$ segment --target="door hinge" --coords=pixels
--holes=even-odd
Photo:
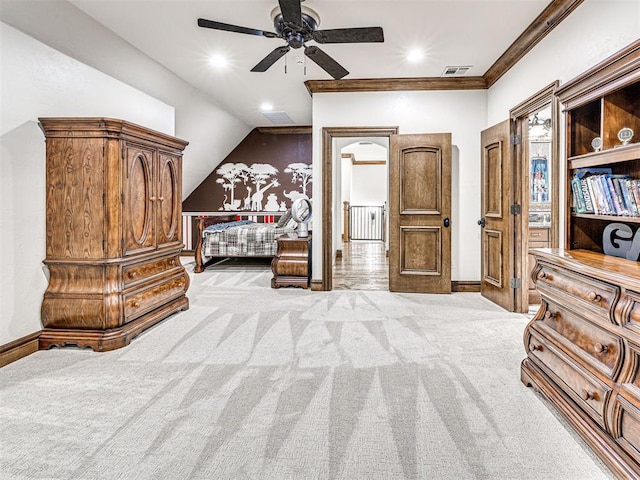
[[[515,288],[513,289],[520,288],[521,288],[521,279],[519,278],[511,278],[510,283],[510,288]]]
[[[511,145],[520,145],[521,143],[521,135],[517,134],[512,134],[510,137]]]
[[[510,208],[510,213],[513,215],[520,215],[521,213],[521,205],[516,203],[514,204],[512,204]]]

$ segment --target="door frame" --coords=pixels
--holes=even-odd
[[[556,80],[510,110],[511,136],[518,135],[522,141],[512,143],[514,203],[521,206],[521,215],[514,216],[514,241],[513,276],[520,279],[520,289],[515,289],[514,296],[514,307],[516,312],[527,312],[529,307],[528,296],[528,277],[529,273],[527,268],[528,244],[528,209],[529,201],[528,190],[529,182],[525,182],[529,168],[528,148],[525,144],[523,132],[528,125],[528,117],[544,107],[550,104],[552,121],[551,130],[552,137],[551,148],[551,172],[552,184],[550,194],[552,215],[550,233],[550,246],[556,249],[559,245],[559,186],[560,182],[559,159],[560,106],[558,98],[554,94],[560,83]]]
[[[333,265],[332,250],[333,228],[333,156],[333,139],[343,137],[390,137],[390,135],[398,133],[399,127],[322,127],[322,164],[321,168],[322,176],[322,280],[319,290],[326,291],[332,290]]]

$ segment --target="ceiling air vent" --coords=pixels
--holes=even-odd
[[[444,71],[442,75],[443,77],[458,76],[462,76],[466,74],[472,67],[473,66],[447,66]]]
[[[292,124],[293,122],[289,116],[285,112],[281,111],[273,111],[269,112],[262,112],[264,116],[268,119],[274,124],[282,125],[285,124]]]

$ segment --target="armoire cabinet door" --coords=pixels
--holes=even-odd
[[[124,187],[124,208],[123,212],[125,233],[124,240],[124,256],[155,248],[156,241],[154,227],[154,205],[156,201],[153,177],[153,166],[154,152],[135,146],[127,146],[126,151],[126,171]]]
[[[181,187],[179,158],[160,152],[158,166],[157,185],[158,191],[156,207],[156,220],[157,246],[181,241],[181,217],[180,213],[181,191]]]

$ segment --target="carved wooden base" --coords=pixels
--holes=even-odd
[[[559,387],[555,385],[537,365],[527,357],[523,360],[521,368],[521,380],[526,386],[531,387],[537,392],[543,395],[568,421],[580,436],[607,466],[617,478],[627,480],[640,480],[640,469],[637,463],[605,432],[566,395]]]
[[[132,340],[143,331],[179,311],[187,310],[190,306],[187,296],[182,296],[118,328],[106,330],[62,329],[54,328],[46,328],[42,330],[39,339],[39,348],[43,350],[55,346],[76,345],[80,347],[88,347],[100,352],[117,349],[128,345]]]
[[[307,289],[309,286],[309,282],[307,277],[282,276],[278,275],[278,276],[271,279],[271,288],[288,287],[299,287]]]

